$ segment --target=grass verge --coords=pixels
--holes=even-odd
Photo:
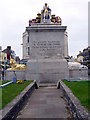
[[[23,83],[18,83],[20,84],[14,83],[12,83],[7,86],[6,86],[2,88],[0,88],[2,92],[2,107],[1,105],[0,109],[4,108],[4,106],[10,102],[12,100],[24,90],[24,88],[28,86],[32,81],[33,83],[33,80],[28,80],[30,81],[23,81]]]
[[[89,92],[90,93],[89,89],[90,90],[89,86],[90,88],[90,81],[73,81],[69,82],[65,80],[62,80],[71,90],[75,96],[79,99],[82,105],[85,106],[90,112],[90,99],[89,94],[90,96]]]

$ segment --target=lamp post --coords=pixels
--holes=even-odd
[[[6,57],[4,53],[4,80],[6,80],[6,71],[5,73],[6,67]]]

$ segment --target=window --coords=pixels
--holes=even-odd
[[[30,47],[27,47],[26,50],[26,54],[29,55],[30,55]]]
[[[27,35],[27,43],[29,43],[29,35]]]
[[[26,48],[26,56],[27,54],[27,46]]]
[[[30,48],[28,46],[28,55],[30,55]]]

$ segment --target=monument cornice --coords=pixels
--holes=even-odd
[[[56,30],[61,31],[65,31],[67,28],[67,26],[61,26],[61,24],[32,24],[31,26],[27,27],[26,26],[26,30],[27,32],[31,31],[29,32],[36,31],[34,32],[43,31],[58,31]]]

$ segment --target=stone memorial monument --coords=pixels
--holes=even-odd
[[[23,57],[24,59],[28,59],[27,65],[26,76],[26,80],[31,80],[35,79],[41,82],[45,83],[56,82],[60,79],[69,78],[69,71],[67,62],[64,58],[68,56],[68,36],[66,31],[67,27],[68,26],[63,26],[61,25],[62,21],[60,17],[55,17],[55,15],[51,15],[51,10],[46,3],[41,13],[37,14],[39,16],[35,18],[37,19],[33,19],[29,21],[29,27],[26,27],[26,30],[24,34],[23,32]],[[25,41],[26,39],[26,43]]]

